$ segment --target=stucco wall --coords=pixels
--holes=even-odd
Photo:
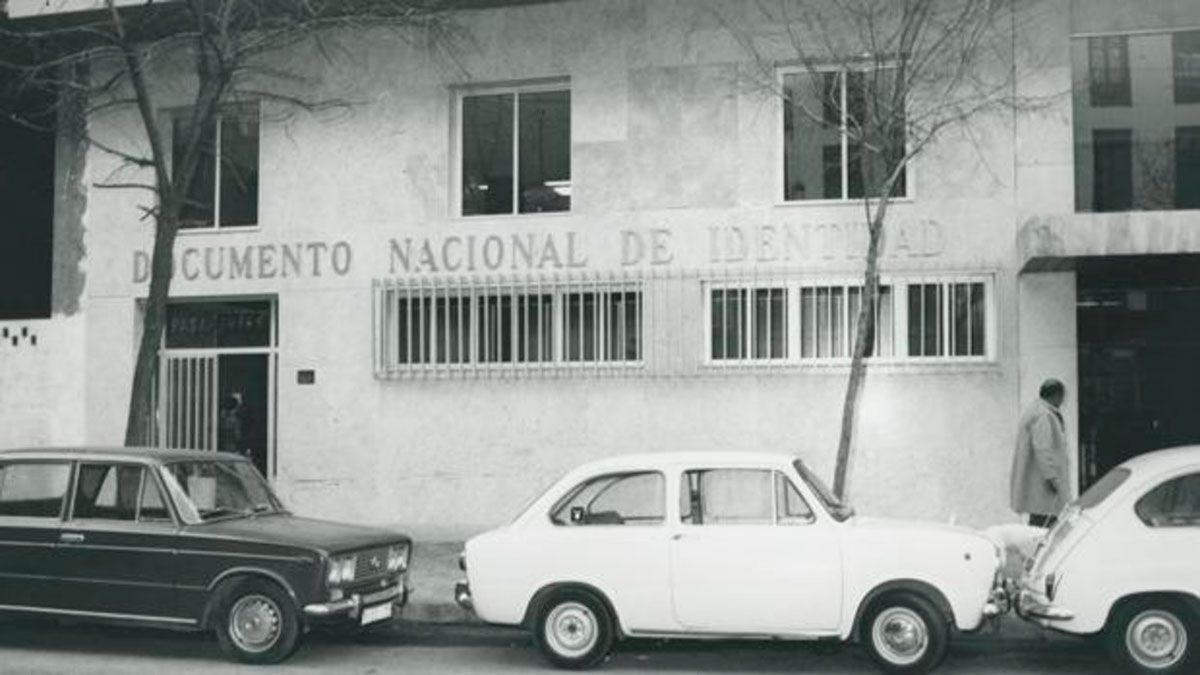
[[[622,452],[730,448],[797,451],[827,476],[831,475],[846,368],[834,365],[761,375],[714,374],[702,377],[380,381],[372,377],[371,281],[392,275],[389,239],[524,233],[576,234],[593,270],[620,266],[619,230],[669,229],[673,267],[716,267],[709,252],[711,227],[823,227],[826,234],[859,223],[862,204],[779,204],[780,103],[747,83],[743,51],[717,23],[688,3],[593,0],[471,13],[461,19],[477,43],[458,55],[463,71],[381,31],[347,37],[338,59],[292,59],[312,77],[306,92],[359,102],[349,108],[309,116],[263,103],[259,226],[255,231],[181,234],[175,255],[232,247],[345,242],[353,257],[346,271],[249,279],[175,278],[176,296],[275,295],[279,305],[278,487],[299,512],[401,525],[425,538],[455,538],[505,521],[551,479],[584,460]],[[894,235],[882,266],[886,274],[982,273],[994,276],[995,349],[990,363],[880,365],[868,377],[851,492],[863,513],[956,519],[979,526],[1007,519],[1007,478],[1020,398],[1022,341],[1040,329],[1019,330],[1017,229],[1034,211],[1070,211],[1069,103],[1057,102],[1033,115],[996,114],[982,119],[968,132],[953,131],[916,160],[912,197],[895,205],[893,229],[934,223],[938,244],[902,247]],[[566,214],[462,218],[452,215],[454,87],[568,77],[572,96],[572,210]],[[135,252],[149,250],[150,228],[138,209],[145,193],[92,189],[87,204],[86,437],[93,443],[116,443],[122,436],[143,283],[135,282]],[[1065,7],[1048,1],[1036,44],[1062,44],[1021,86],[1043,93],[1070,89]],[[788,268],[807,275],[857,276],[862,262],[829,234]],[[112,112],[91,119],[91,132],[115,147],[143,146],[135,115]],[[184,104],[188,85],[165,64],[153,81],[159,108]],[[86,183],[139,177],[96,150],[89,155]],[[1063,352],[1039,370],[1063,370],[1074,357]],[[315,369],[315,385],[296,384],[297,369]]]

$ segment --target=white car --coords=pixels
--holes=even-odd
[[[996,581],[1002,552],[981,534],[947,525],[872,519],[853,515],[800,461],[782,454],[696,453],[627,456],[594,462],[574,470],[546,491],[509,525],[468,540],[462,561],[468,579],[456,587],[456,599],[489,623],[527,626],[547,658],[560,667],[579,668],[599,665],[619,637],[704,638],[773,638],[840,641],[860,639],[881,667],[894,672],[927,672],[943,659],[952,630],[973,631],[1006,608]]]
[[[1046,535],[1023,575],[1018,605],[1019,614],[1044,626],[1074,634],[1103,634],[1114,657],[1131,670],[1150,673],[1189,673],[1189,661],[1200,638],[1200,445],[1158,451],[1137,457],[1113,469],[1064,511],[1059,521]]]

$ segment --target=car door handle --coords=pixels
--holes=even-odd
[[[85,541],[85,537],[82,533],[65,532],[60,534],[60,541],[68,543],[81,543]]]

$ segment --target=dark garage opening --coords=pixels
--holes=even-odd
[[[1200,255],[1158,255],[1098,258],[1082,261],[1077,268],[1077,304],[1081,485],[1088,486],[1113,467],[1134,456],[1160,448],[1200,442]]]

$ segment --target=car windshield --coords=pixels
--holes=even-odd
[[[844,521],[855,514],[853,508],[849,505],[844,503],[837,497],[833,493],[820,478],[813,473],[808,468],[801,460],[795,460],[794,466],[802,478],[817,495],[828,512],[838,521]]]
[[[232,460],[172,462],[167,465],[167,479],[172,492],[176,495],[181,514],[187,522],[203,522],[232,517],[241,517],[281,511],[283,507],[266,483],[249,462]]]

